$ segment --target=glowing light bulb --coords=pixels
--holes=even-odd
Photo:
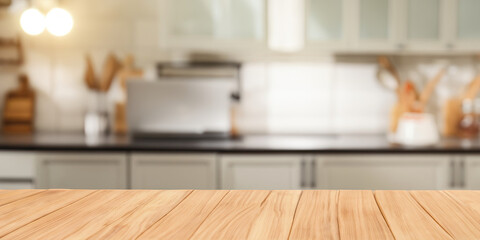
[[[38,35],[42,33],[44,31],[45,27],[45,17],[39,10],[32,8],[30,8],[22,13],[20,20],[20,24],[22,28],[27,34],[32,35]]]
[[[58,36],[63,36],[67,34],[72,30],[74,23],[73,19],[70,13],[67,11],[63,9],[59,8],[53,8],[47,13],[46,20],[46,27],[49,32],[53,35]]]

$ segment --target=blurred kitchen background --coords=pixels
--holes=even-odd
[[[0,103],[3,133],[0,139],[0,161],[5,160],[4,171],[0,166],[0,188],[223,188],[247,188],[288,189],[295,188],[398,189],[480,189],[480,164],[478,136],[480,101],[476,100],[480,84],[480,14],[480,1],[474,0],[92,0],[0,0]]]

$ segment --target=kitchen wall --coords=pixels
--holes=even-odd
[[[85,65],[84,57],[87,52],[92,55],[97,71],[101,69],[104,57],[111,51],[121,57],[133,52],[138,66],[146,70],[148,76],[153,76],[155,62],[176,59],[186,53],[162,48],[162,36],[158,15],[161,11],[156,7],[158,0],[133,1],[129,0],[63,0],[64,7],[70,10],[75,20],[73,31],[65,37],[57,38],[47,34],[33,37],[22,35],[26,50],[26,63],[22,68],[0,67],[0,97],[8,90],[14,87],[17,73],[21,71],[27,72],[37,92],[37,109],[36,124],[37,130],[46,132],[57,131],[80,132],[83,126],[83,116],[88,107],[89,94],[83,80]],[[247,58],[243,71],[244,87],[241,121],[243,129],[249,133],[383,133],[387,129],[389,108],[395,101],[395,95],[376,82],[376,58],[372,56],[337,56],[311,53],[316,57]],[[437,92],[437,96],[443,97],[451,93],[452,85],[461,86],[472,78],[475,73],[475,58],[469,56],[459,57],[432,57],[398,56],[393,59],[399,67],[404,78],[410,78],[421,86],[438,71],[440,67],[447,63],[457,66],[454,77],[445,78]],[[14,36],[20,31],[18,22],[23,0],[14,0],[14,5],[9,9],[0,9],[0,37]],[[433,112],[438,104],[434,102],[431,107]],[[0,99],[1,107],[4,99]]]

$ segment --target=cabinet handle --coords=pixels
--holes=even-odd
[[[316,189],[314,188],[318,187],[316,185],[316,160],[314,159],[312,159],[311,170],[311,184],[312,188]]]
[[[456,167],[456,163],[455,165],[456,160],[454,159],[453,158],[450,162],[450,187],[453,188],[455,187],[456,177],[455,171]]]

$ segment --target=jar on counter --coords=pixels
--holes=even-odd
[[[462,101],[462,103],[461,108],[462,112],[460,120],[458,126],[458,136],[461,138],[475,138],[478,136],[479,130],[479,125],[474,102],[472,99],[466,99]]]

